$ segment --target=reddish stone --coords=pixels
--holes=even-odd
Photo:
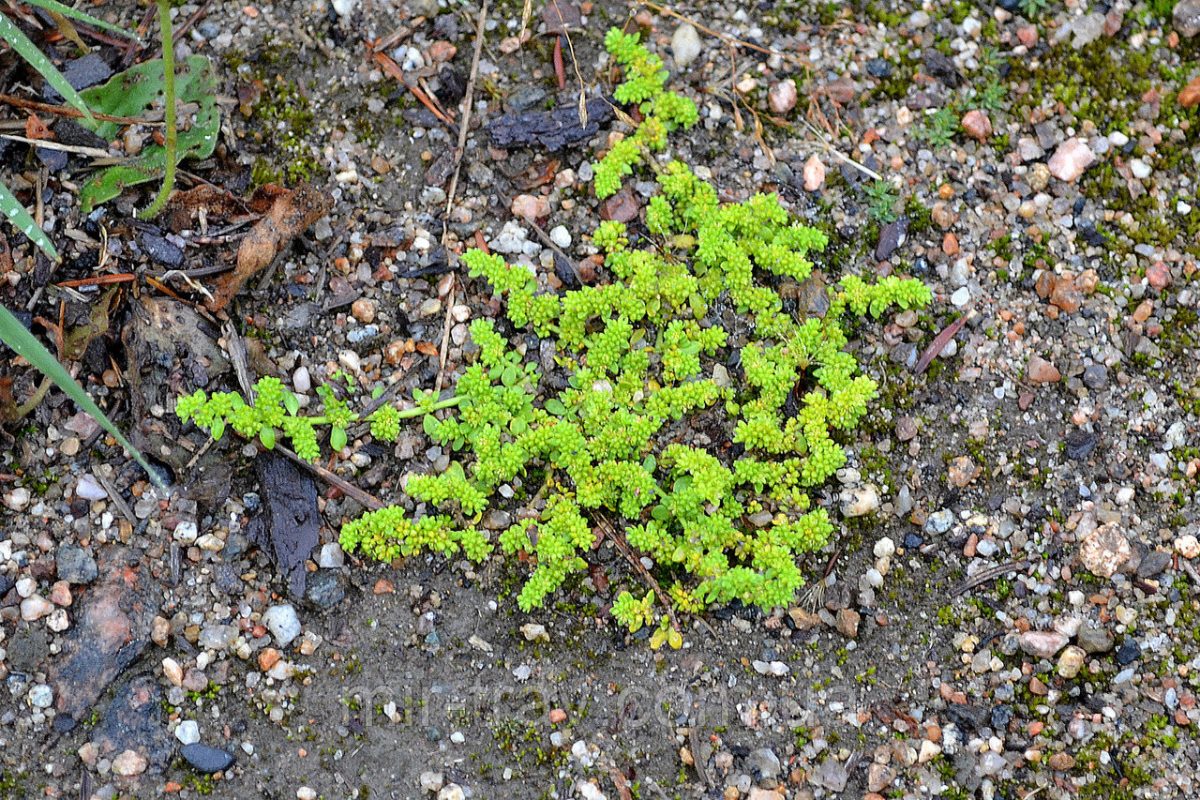
[[[970,110],[962,117],[961,124],[965,133],[969,136],[981,142],[987,141],[992,134],[993,130],[992,124],[986,112],[979,110]]]
[[[629,222],[637,218],[640,209],[631,187],[625,187],[616,194],[603,201],[600,208],[601,219],[623,222]]]
[[[1061,374],[1055,366],[1040,356],[1034,355],[1029,360],[1026,372],[1026,377],[1029,382],[1034,384],[1053,383],[1061,380]]]
[[[947,232],[943,238],[942,248],[944,253],[948,256],[956,256],[960,251],[959,244],[955,235],[951,232]]]
[[[1170,269],[1161,261],[1157,261],[1147,269],[1146,276],[1149,284],[1153,289],[1161,291],[1171,284],[1171,276]]]

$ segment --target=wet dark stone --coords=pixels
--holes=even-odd
[[[36,147],[35,153],[40,162],[52,173],[60,171],[66,168],[69,160],[68,153],[64,151],[40,147]]]
[[[924,53],[924,65],[929,74],[950,87],[956,87],[962,83],[962,78],[954,64],[953,60],[937,50],[930,49]]]
[[[232,766],[235,760],[234,756],[225,750],[198,743],[193,743],[182,747],[180,752],[183,757],[196,771],[207,774],[225,771]]]
[[[143,250],[150,259],[156,263],[173,269],[181,266],[183,262],[184,251],[164,237],[155,233],[147,231],[141,234],[139,241]]]
[[[891,76],[893,72],[893,68],[890,62],[882,58],[872,58],[866,63],[865,68],[868,74],[874,78],[885,79]]]
[[[966,704],[952,704],[948,705],[945,712],[947,718],[963,731],[975,731],[985,726],[988,720],[989,712],[985,709]]]
[[[307,589],[305,595],[306,600],[314,606],[322,611],[330,609],[337,605],[346,595],[339,576],[335,570],[319,570],[309,576]]]
[[[1152,578],[1162,573],[1171,562],[1172,558],[1172,554],[1168,552],[1156,550],[1148,553],[1143,557],[1137,568],[1137,575],[1142,578]]]
[[[87,551],[75,544],[64,544],[57,551],[56,558],[57,577],[72,584],[85,584],[90,583],[98,577],[98,569],[95,561]]]
[[[909,533],[904,536],[903,544],[906,549],[914,550],[919,548],[923,545],[924,541],[922,537],[914,533]]]
[[[1068,432],[1064,441],[1066,454],[1069,459],[1077,461],[1086,460],[1094,450],[1097,444],[1097,438],[1095,434],[1081,429],[1075,428]]]
[[[887,260],[906,239],[908,220],[905,216],[883,226],[875,250],[875,258],[880,261]]]
[[[15,582],[13,578],[6,574],[0,574],[0,597],[2,597],[8,593],[10,589],[14,586]]]
[[[439,86],[434,92],[436,97],[444,104],[452,106],[460,102],[465,94],[466,86],[466,79],[461,71],[451,66],[444,66],[438,74]]]
[[[1094,223],[1090,220],[1080,221],[1078,229],[1080,235],[1089,246],[1101,247],[1107,245],[1108,239],[1103,233],[1096,228]]]
[[[1108,381],[1108,370],[1104,365],[1098,364],[1094,364],[1085,368],[1082,377],[1082,381],[1087,388],[1095,390],[1100,390],[1106,388]]]
[[[1006,705],[998,705],[991,710],[991,726],[997,733],[1005,731],[1013,716],[1012,709]]]
[[[68,62],[62,69],[62,73],[72,88],[79,90],[93,86],[107,80],[113,73],[106,61],[97,53],[91,53],[85,56]],[[43,96],[48,102],[59,103],[63,101],[62,97],[47,81],[43,90]]]
[[[1117,650],[1115,654],[1115,660],[1119,665],[1124,666],[1129,664],[1141,658],[1141,650],[1140,646],[1136,640],[1128,637]]]

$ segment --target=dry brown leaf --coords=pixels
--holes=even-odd
[[[27,138],[37,140],[54,140],[54,134],[36,114],[30,112],[25,124],[25,134]]]
[[[232,193],[211,184],[199,184],[194,189],[173,192],[168,203],[168,210],[172,229],[177,232],[187,227],[191,221],[204,214],[209,221],[227,218],[243,212],[245,207]]]
[[[206,305],[210,311],[221,311],[235,297],[247,280],[270,264],[278,253],[294,239],[327,213],[333,204],[328,194],[308,184],[302,184],[294,190],[285,190],[277,194],[267,213],[251,230],[239,247],[235,269],[217,288],[212,299]]]

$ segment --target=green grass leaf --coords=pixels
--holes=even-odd
[[[114,24],[108,22],[54,0],[25,0],[29,4],[61,15],[116,34],[140,43],[140,38],[134,33]]]
[[[25,34],[5,15],[0,12],[0,37],[11,46],[16,53],[33,68],[71,105],[83,113],[87,120],[94,121],[90,110],[80,95],[70,84],[65,77]]]
[[[53,244],[45,233],[36,223],[25,207],[19,202],[4,183],[0,181],[0,213],[18,230],[23,233],[50,258],[56,262],[62,260]]]
[[[127,450],[143,468],[156,486],[166,489],[166,484],[161,475],[125,437],[63,366],[8,309],[0,306],[0,339],[40,372],[50,378],[56,386],[71,398],[79,408],[89,415]]]

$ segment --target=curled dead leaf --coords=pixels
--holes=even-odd
[[[332,205],[331,198],[322,191],[308,184],[302,184],[293,190],[283,190],[275,196],[265,215],[251,230],[239,246],[236,268],[219,285],[206,305],[211,312],[221,311],[235,297],[247,280],[270,264],[278,253],[299,235],[328,212]]]

